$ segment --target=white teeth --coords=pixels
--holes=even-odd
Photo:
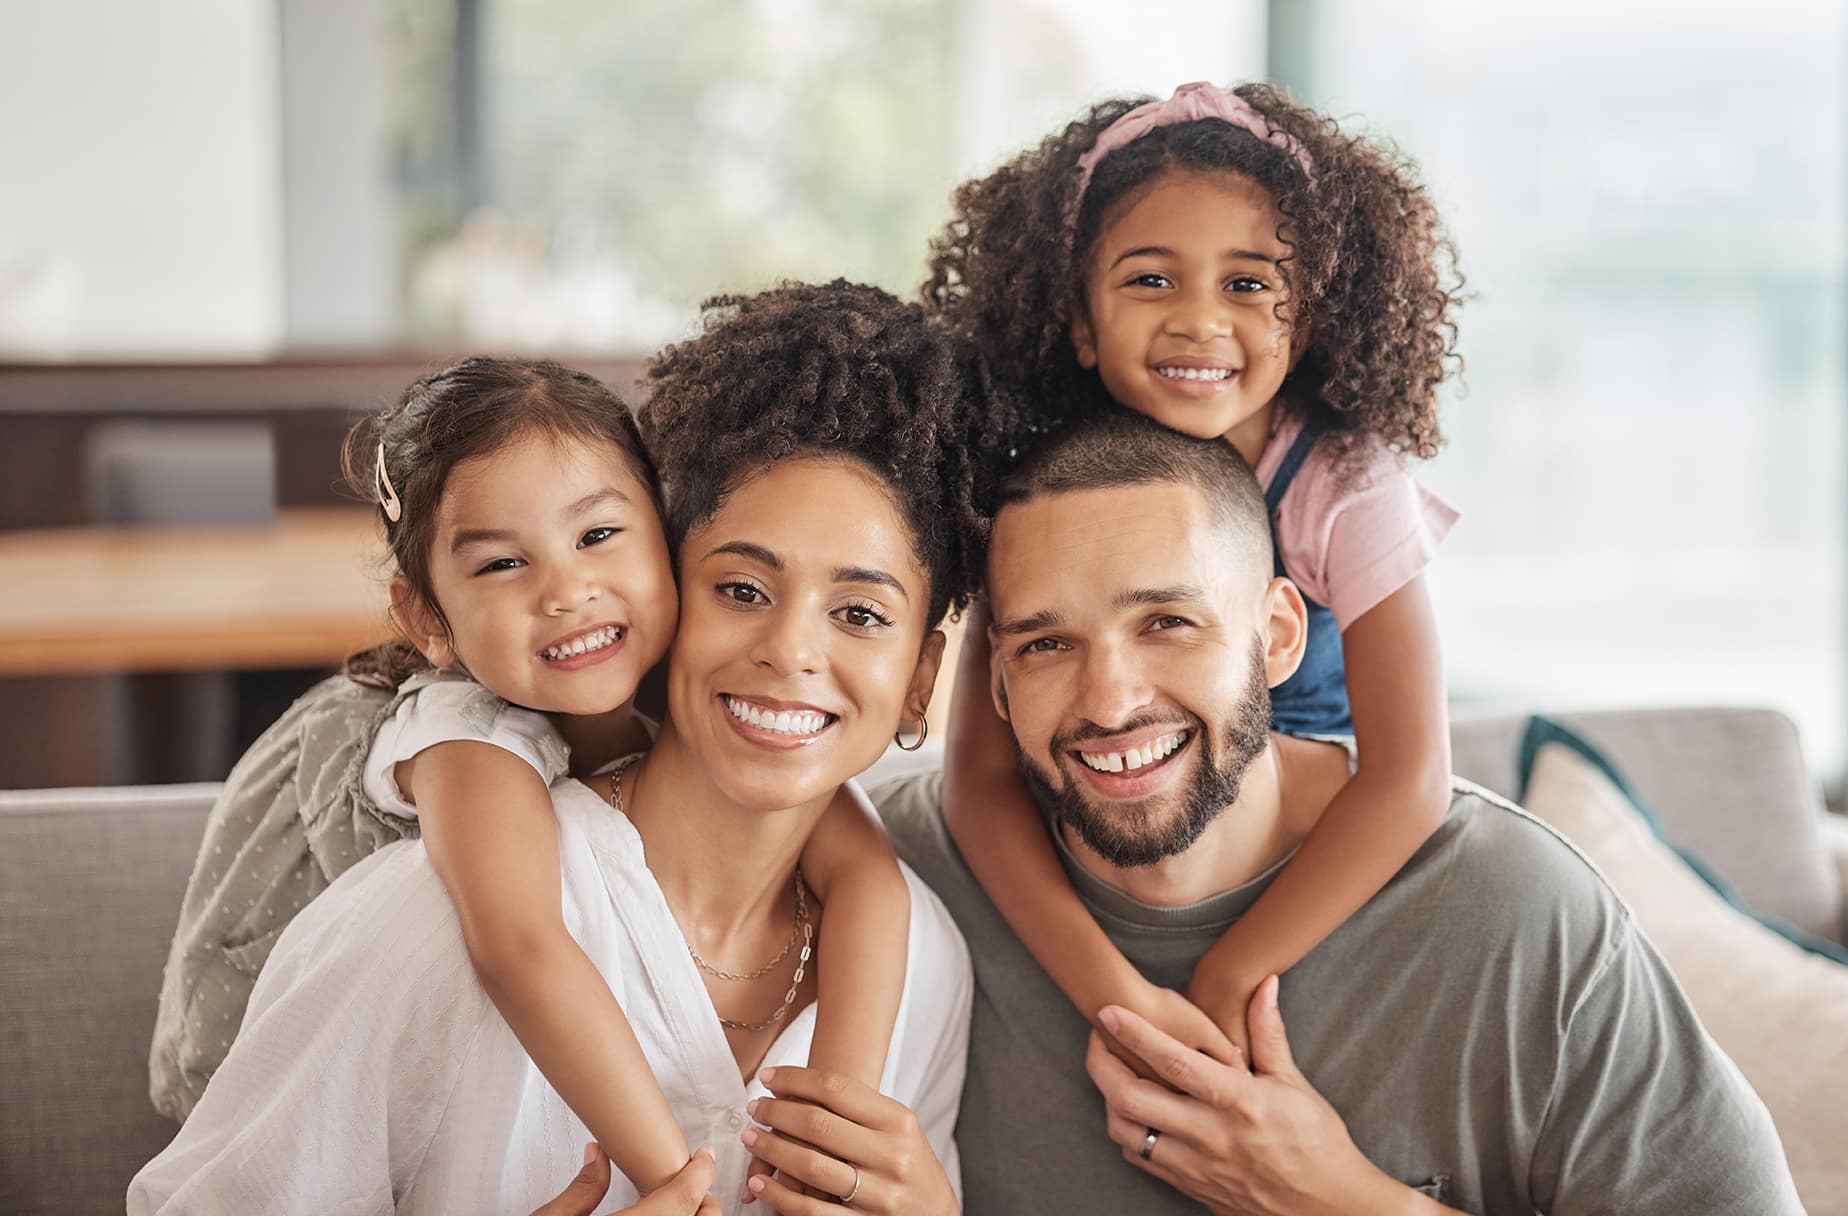
[[[579,655],[602,648],[615,642],[622,634],[621,628],[614,626],[607,626],[599,631],[558,646],[549,647],[542,651],[542,657],[549,660],[557,660]]]
[[[1164,734],[1141,747],[1122,752],[1099,753],[1079,752],[1081,760],[1096,771],[1109,772],[1132,771],[1154,763],[1172,754],[1187,739],[1187,731]]]
[[[814,734],[831,723],[830,715],[814,711],[771,711],[734,697],[725,697],[724,701],[729,712],[740,721],[757,728],[777,733],[797,736]]]
[[[1221,368],[1185,368],[1157,367],[1155,372],[1165,378],[1177,380],[1218,382],[1228,379],[1233,373],[1233,369]]]

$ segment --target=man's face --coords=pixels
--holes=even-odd
[[[1158,484],[1050,494],[1006,509],[997,521],[989,568],[998,710],[1008,719],[1035,794],[1107,862],[1122,867],[1148,865],[1185,850],[1237,795],[1240,776],[1269,743],[1269,686],[1288,676],[1298,657],[1288,637],[1274,644],[1276,613],[1301,612],[1293,589],[1237,557],[1204,496],[1188,484]]]

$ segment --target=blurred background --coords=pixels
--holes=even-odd
[[[478,349],[556,354],[627,386],[648,351],[686,331],[701,297],[787,278],[850,276],[911,293],[951,190],[1108,94],[1167,93],[1182,81],[1270,78],[1331,113],[1394,139],[1423,165],[1476,297],[1461,316],[1466,376],[1446,394],[1449,447],[1422,475],[1465,514],[1433,575],[1454,698],[1541,708],[1747,702],[1788,711],[1823,778],[1838,787],[1848,752],[1844,601],[1848,300],[1848,16],[1830,0],[1770,0],[1757,4],[1300,0],[162,0],[0,1],[0,787],[215,778],[292,696],[385,626],[364,514],[336,492],[338,440],[351,418],[449,354]]]

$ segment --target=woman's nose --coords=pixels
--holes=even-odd
[[[807,614],[786,608],[774,612],[765,624],[754,647],[753,660],[781,675],[793,675],[820,670],[823,647],[818,625],[809,619]]]

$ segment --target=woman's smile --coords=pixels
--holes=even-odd
[[[743,738],[763,746],[791,748],[806,747],[820,740],[825,732],[839,720],[838,716],[810,705],[722,693],[719,699],[734,727]]]

